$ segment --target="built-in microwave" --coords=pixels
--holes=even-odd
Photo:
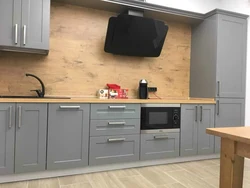
[[[180,109],[180,104],[142,104],[141,107],[141,132],[144,133],[159,133],[164,132],[179,131],[180,127],[181,114]]]

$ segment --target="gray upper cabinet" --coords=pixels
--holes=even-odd
[[[243,99],[218,99],[217,102],[216,106],[215,127],[227,127],[244,126],[245,108],[245,100]],[[219,137],[215,137],[215,151],[217,154],[220,150],[220,139]]]
[[[197,153],[197,148],[198,140],[197,136],[198,116],[198,105],[181,105],[181,135],[180,154],[181,156],[185,156],[196,155]]]
[[[247,20],[239,18],[223,15],[218,15],[218,21],[217,56],[217,83],[218,81],[217,96],[220,97],[228,97],[245,98],[245,91],[246,69],[246,57],[247,25]]]
[[[183,156],[199,155],[210,154],[214,153],[214,137],[206,134],[206,128],[213,128],[215,123],[214,118],[215,105],[182,105],[181,108],[181,134],[180,155]]]
[[[21,39],[21,46],[25,48],[39,49],[48,50],[49,48],[49,42],[50,10],[50,0],[22,0],[22,31],[23,31]]]
[[[17,103],[16,114],[16,132],[15,155],[15,173],[29,172],[40,171],[45,170],[46,164],[46,151],[47,129],[47,104],[33,104]]]
[[[13,103],[1,103],[0,106],[0,175],[2,175],[14,173],[14,151],[15,131],[15,104]]]
[[[87,166],[88,164],[88,156],[89,134],[89,118],[90,104],[49,104],[48,130],[48,140],[47,163],[47,169],[51,170],[58,169],[71,168]]]
[[[215,105],[200,105],[199,108],[199,113],[198,137],[198,155],[211,154],[214,152],[214,137],[215,136],[206,134],[206,129],[209,128],[214,128],[215,119],[214,117],[215,109]]]
[[[10,46],[20,46],[20,36],[21,12],[21,0],[1,0],[0,3],[0,46],[5,46],[3,47]]]
[[[192,33],[191,66],[190,73],[190,97],[209,97],[213,98],[217,97],[244,98],[245,94],[246,66],[246,52],[247,30],[247,16],[231,13],[224,13],[222,10],[209,15],[203,22],[198,25],[192,27]]]
[[[0,15],[1,19],[0,22],[0,34],[1,32],[0,41],[0,50],[9,50],[14,51],[40,53],[47,54],[49,49],[49,39],[50,17],[50,0],[39,0],[35,1],[29,0],[1,0],[0,5]]]

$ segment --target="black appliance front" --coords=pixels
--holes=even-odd
[[[179,129],[180,127],[180,107],[142,107],[141,110],[141,130],[145,130],[162,129]]]

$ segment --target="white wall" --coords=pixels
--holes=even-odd
[[[206,13],[213,9],[218,8],[222,9],[236,12],[250,15],[250,0],[145,0],[150,3],[154,3],[169,7],[174,8],[190,11],[201,13]],[[245,118],[245,122],[246,126],[250,126],[250,115],[250,22],[248,18],[248,40],[247,61],[247,65],[246,92],[246,105]]]

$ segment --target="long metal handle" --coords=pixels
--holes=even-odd
[[[203,113],[202,115],[203,111],[202,113],[203,109],[202,108],[204,107],[200,106],[200,123],[202,120]]]
[[[125,106],[109,106],[110,109],[125,109],[127,107]]]
[[[9,109],[9,128],[12,128],[12,106],[10,106]]]
[[[23,28],[23,45],[26,45],[26,25],[24,25]]]
[[[154,136],[154,139],[168,139],[168,136],[166,135],[161,135],[157,136]]]
[[[18,108],[18,116],[19,114],[18,123],[18,128],[20,129],[21,128],[21,124],[22,120],[21,121],[22,112],[22,108],[20,105]]]
[[[217,115],[219,115],[220,108],[219,105],[220,105],[219,100],[216,101],[217,111]]]
[[[80,109],[80,106],[61,106],[58,108],[63,109]]]
[[[220,81],[217,81],[217,96],[220,96]]]
[[[126,140],[125,138],[111,138],[106,141],[110,142],[122,142]]]
[[[108,125],[125,125],[127,123],[125,122],[108,122]]]
[[[18,24],[15,24],[15,37],[14,41],[15,39],[15,44],[19,43],[18,42]]]
[[[198,113],[198,106],[195,106],[195,120],[197,123]]]

